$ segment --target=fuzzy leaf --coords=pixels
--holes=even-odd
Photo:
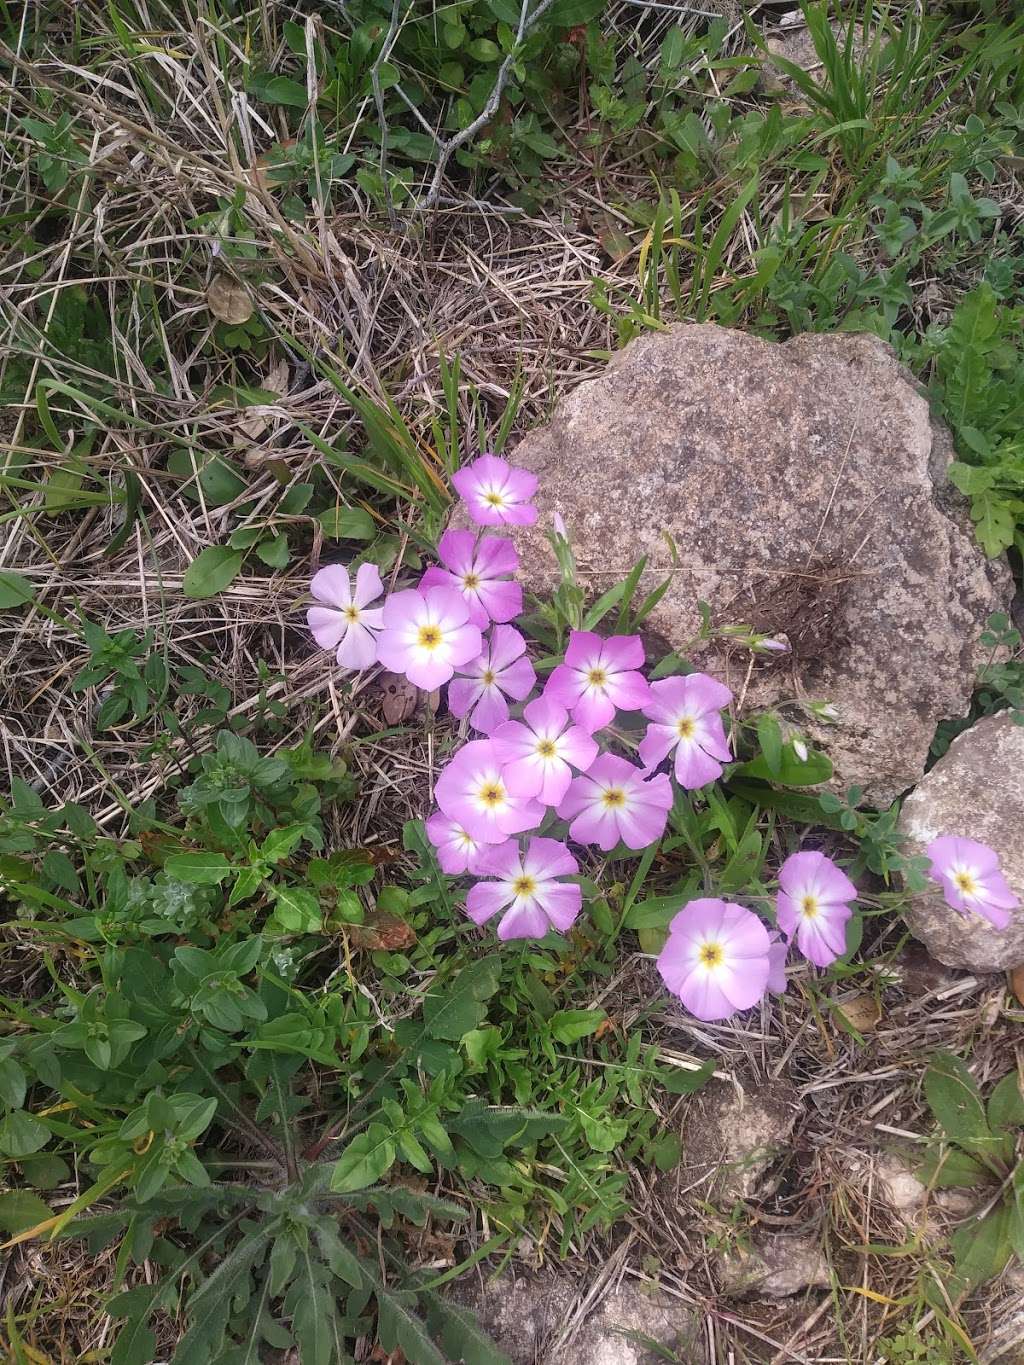
[[[933,1113],[948,1139],[966,1149],[991,1148],[992,1138],[977,1085],[964,1063],[950,1052],[940,1052],[934,1057],[925,1074],[924,1081],[925,1094]]]
[[[960,1282],[958,1288],[961,1293],[969,1292],[998,1275],[1009,1261],[1012,1251],[1010,1234],[1011,1211],[1008,1205],[1000,1205],[979,1223],[972,1220],[958,1227],[949,1240],[953,1252],[956,1272]]]
[[[410,1365],[447,1365],[446,1361],[431,1338],[425,1323],[414,1310],[414,1295],[390,1291],[378,1284],[375,1288],[378,1311],[378,1336],[380,1344],[386,1352],[402,1351]]]
[[[426,1031],[430,1037],[457,1042],[468,1032],[478,1026],[485,1016],[485,1002],[497,991],[500,980],[501,962],[497,955],[490,955],[466,966],[452,979],[445,982],[435,979],[424,1001],[423,1015]]]

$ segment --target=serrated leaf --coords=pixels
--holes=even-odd
[[[183,590],[187,597],[196,600],[213,596],[228,586],[240,571],[244,558],[243,552],[233,550],[226,546],[209,546],[190,564],[184,575]]]
[[[413,1296],[393,1292],[378,1284],[375,1288],[378,1313],[378,1339],[384,1350],[390,1352],[400,1349],[411,1365],[449,1365],[432,1340],[426,1325],[413,1308]]]
[[[511,1359],[489,1338],[472,1312],[460,1305],[442,1299],[434,1293],[420,1295],[427,1308],[429,1322],[450,1359],[462,1361],[464,1365],[512,1365]]]
[[[485,1016],[485,1002],[497,991],[500,980],[501,960],[497,955],[490,955],[466,966],[452,979],[445,980],[435,979],[424,1001],[423,1015],[426,1032],[431,1037],[457,1042],[468,1032],[477,1027]]]
[[[395,1143],[389,1130],[381,1123],[371,1123],[366,1130],[353,1138],[335,1165],[331,1180],[331,1190],[335,1193],[344,1193],[363,1189],[379,1180],[391,1167],[397,1156]]]

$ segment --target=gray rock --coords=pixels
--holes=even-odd
[[[958,737],[903,804],[899,827],[907,854],[920,855],[931,839],[942,834],[966,836],[988,844],[996,851],[1012,891],[1024,899],[1024,727],[1016,725],[1008,711],[984,718]],[[910,930],[940,963],[984,973],[1010,969],[1024,964],[1024,908],[1012,912],[1011,925],[1001,933],[978,915],[963,916],[946,905],[940,890],[931,882],[927,890],[913,896],[906,916]]]
[[[789,1297],[811,1288],[829,1287],[830,1281],[828,1263],[817,1241],[813,1238],[801,1236],[773,1235],[758,1239],[750,1249],[739,1248],[723,1256],[719,1263],[719,1279],[722,1292],[731,1297],[761,1296],[775,1298]]]
[[[772,1169],[786,1150],[800,1108],[796,1090],[782,1081],[743,1092],[723,1087],[706,1093],[690,1108],[683,1137],[683,1158],[676,1170],[662,1182],[663,1192],[670,1193],[669,1180],[726,1210],[737,1200],[754,1201],[770,1193],[773,1186]]]
[[[794,79],[783,67],[771,60],[776,57],[800,68],[819,85],[825,84],[827,79],[824,66],[819,56],[809,29],[803,26],[789,26],[777,30],[766,37],[767,52],[762,69],[761,82],[765,89],[784,91],[802,98],[802,92]],[[845,48],[847,26],[834,21],[830,26],[841,51]],[[859,57],[864,46],[861,34],[859,30],[854,33],[853,46],[854,55]]]
[[[945,478],[953,450],[947,432],[932,423],[926,399],[888,346],[870,334],[805,334],[781,345],[713,325],[681,325],[642,335],[613,357],[603,376],[581,385],[558,404],[551,422],[525,437],[510,457],[540,475],[538,526],[516,531],[528,589],[548,591],[556,581],[554,556],[544,537],[554,511],[567,521],[587,591],[593,598],[622,579],[642,554],[649,558],[636,601],[669,576],[672,583],[645,627],[656,645],[671,646],[724,678],[749,705],[788,707],[793,719],[834,761],[839,787],[858,782],[871,802],[886,804],[921,776],[938,719],[965,714],[981,654],[976,643],[987,616],[1010,598],[1010,576],[1004,562],[988,563],[976,544],[963,500]],[[709,603],[716,625],[742,623],[789,638],[792,654],[754,657],[736,642],[699,643],[699,600]],[[816,725],[802,708],[804,700],[830,700],[840,710],[838,725]]]
[[[461,1281],[452,1297],[475,1312],[482,1325],[515,1365],[656,1365],[666,1357],[645,1344],[653,1341],[662,1352],[673,1351],[692,1365],[701,1365],[699,1329],[691,1312],[680,1302],[663,1293],[653,1293],[629,1280],[607,1294],[601,1293],[592,1311],[576,1312],[586,1301],[586,1290],[556,1273],[523,1275],[510,1272],[497,1281],[483,1284],[472,1280]]]

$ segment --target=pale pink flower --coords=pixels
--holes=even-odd
[[[806,851],[793,854],[784,861],[779,874],[780,889],[776,904],[776,919],[779,927],[790,941],[795,936],[800,951],[816,966],[825,967],[846,951],[846,924],[852,913],[852,904],[857,898],[857,888],[833,861],[818,851]]]
[[[509,711],[506,696],[518,701],[528,696],[536,681],[534,666],[525,655],[526,643],[524,637],[510,625],[496,625],[484,640],[482,652],[471,661],[460,666],[460,676],[453,679],[448,690],[448,702],[450,711],[460,718],[468,715],[471,726],[485,734],[491,734],[495,728],[508,719]]]
[[[490,454],[484,454],[471,464],[457,471],[451,480],[464,501],[471,517],[477,524],[490,526],[503,524],[530,525],[536,522],[538,513],[530,503],[538,485],[538,477],[527,470],[512,466],[505,460]]]
[[[782,936],[775,934],[770,934],[769,951],[768,957],[769,963],[769,974],[767,984],[768,990],[774,994],[786,993],[787,987],[786,963],[790,946],[789,942]]]
[[[481,871],[481,853],[494,847],[475,838],[457,821],[439,811],[434,813],[426,822],[425,826],[427,835],[436,852],[439,865],[447,875],[458,875],[465,872],[477,874]]]
[[[999,930],[1005,930],[1011,922],[1010,911],[1020,906],[1020,899],[1013,893],[1000,869],[998,856],[994,850],[979,841],[957,836],[939,836],[928,844],[924,853],[930,861],[930,875],[939,883],[948,906],[962,913],[976,912]]]
[[[650,698],[642,713],[652,721],[637,752],[646,769],[654,769],[674,748],[676,779],[684,789],[698,789],[720,778],[724,764],[732,759],[720,713],[732,700],[731,690],[706,674],[696,673],[686,676],[676,676],[650,683]]]
[[[763,999],[771,974],[769,933],[761,920],[746,908],[715,898],[702,898],[689,902],[670,922],[668,939],[656,963],[667,988],[699,1019],[709,1021],[723,1019],[738,1011],[750,1008]]]
[[[638,670],[644,663],[644,649],[639,636],[615,636],[605,639],[592,632],[572,631],[565,655],[565,662],[553,669],[544,693],[571,711],[576,722],[592,733],[612,721],[617,708],[628,711],[641,709],[650,699],[650,687]]]
[[[461,594],[449,588],[433,588],[424,593],[412,589],[390,595],[385,601],[383,609],[383,629],[378,642],[378,656],[382,664],[392,672],[403,674],[418,687],[430,691],[451,679],[456,667],[466,663],[480,653],[481,637],[479,629],[469,623],[469,608]]]
[[[310,607],[307,612],[307,622],[316,642],[321,648],[335,650],[338,664],[348,669],[361,670],[369,667],[376,661],[378,652],[377,635],[383,625],[381,609],[368,609],[368,605],[382,594],[384,588],[376,565],[365,563],[357,569],[353,593],[347,568],[339,564],[325,566],[314,575],[309,588],[313,597],[325,605]]]
[[[514,840],[496,849],[487,857],[485,874],[496,879],[476,883],[467,894],[466,911],[476,924],[481,924],[504,909],[497,933],[499,940],[542,937],[552,928],[564,933],[570,928],[581,910],[582,892],[578,884],[557,880],[578,873],[578,865],[564,843],[546,838],[530,838],[525,852],[521,853]]]
[[[514,796],[510,791],[492,743],[486,740],[468,742],[458,751],[440,775],[435,788],[436,799],[442,811],[480,843],[497,844],[505,841],[509,836],[539,826],[545,809],[536,802]]]
[[[545,694],[524,707],[522,722],[510,721],[498,726],[492,735],[496,753],[504,765],[504,774],[510,788],[516,795],[526,798],[536,797],[546,806],[558,806],[572,779],[572,768],[585,773],[597,756],[598,746],[586,731],[572,724],[565,708]]]
[[[570,837],[578,843],[594,843],[607,852],[621,842],[633,849],[646,848],[662,835],[673,801],[671,785],[667,776],[661,773],[647,780],[642,770],[617,755],[603,754],[593,762],[587,773],[574,778],[558,807],[558,816],[571,821]]]
[[[420,591],[439,585],[453,588],[463,593],[470,610],[470,621],[483,631],[491,621],[506,622],[521,614],[523,603],[522,587],[508,577],[519,570],[519,558],[513,543],[505,537],[483,535],[478,539],[473,531],[449,530],[442,536],[438,545],[438,556],[443,566],[428,568],[419,582]]]

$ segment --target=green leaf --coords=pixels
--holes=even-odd
[[[46,1221],[53,1216],[52,1211],[40,1197],[31,1191],[21,1190],[14,1190],[0,1194],[0,1228],[11,1235],[15,1235]]]
[[[672,1094],[692,1094],[703,1088],[715,1073],[715,1060],[710,1058],[694,1070],[680,1068],[662,1069],[659,1074],[666,1090]]]
[[[34,600],[35,596],[34,588],[28,579],[21,575],[8,570],[0,570],[0,610],[24,605]]]
[[[306,86],[291,78],[266,72],[256,72],[251,77],[247,85],[247,93],[265,103],[305,110],[309,101]]]
[[[485,1334],[474,1314],[466,1308],[444,1299],[439,1295],[428,1292],[420,1296],[427,1306],[430,1325],[440,1340],[443,1348],[451,1359],[462,1361],[466,1365],[512,1365],[511,1359]]]
[[[447,1365],[446,1360],[432,1340],[425,1324],[414,1310],[415,1297],[411,1294],[402,1294],[388,1290],[378,1283],[375,1287],[378,1315],[377,1331],[380,1344],[388,1354],[400,1349],[411,1365]]]
[[[468,1032],[480,1024],[486,1014],[485,1003],[497,990],[500,981],[501,961],[499,955],[490,955],[466,966],[452,980],[435,979],[424,1001],[423,1015],[426,1032],[431,1037],[457,1042]]]
[[[1024,1093],[1021,1088],[1020,1077],[1017,1071],[1012,1071],[1001,1079],[994,1088],[989,1099],[987,1111],[988,1122],[993,1130],[1004,1129],[1009,1130],[1024,1127]]]
[[[186,596],[193,599],[203,599],[214,595],[226,588],[238,574],[242,566],[244,554],[224,546],[209,546],[190,564],[184,576],[183,589]]]
[[[568,1045],[594,1033],[607,1017],[604,1010],[569,1009],[560,1011],[553,1015],[549,1021],[550,1031],[557,1042]]]
[[[33,1116],[23,1110],[16,1110],[5,1117],[0,1123],[0,1152],[15,1158],[29,1155],[41,1149],[50,1138],[50,1130]]]
[[[289,887],[277,887],[275,893],[274,918],[281,928],[290,933],[316,933],[322,926],[322,917],[320,905],[316,897],[310,892],[301,888]]]
[[[372,540],[376,536],[377,527],[372,516],[364,508],[358,507],[337,506],[320,513],[317,518],[325,535],[332,539]]]
[[[973,1188],[994,1183],[994,1175],[974,1157],[956,1147],[942,1144],[929,1149],[926,1153],[921,1165],[920,1174],[921,1180],[934,1188]]]
[[[390,1168],[396,1159],[396,1146],[388,1129],[381,1123],[371,1123],[364,1132],[354,1137],[335,1165],[331,1180],[331,1190],[336,1193],[344,1193],[363,1189],[379,1180]]]
[[[833,772],[832,763],[825,755],[816,751],[810,751],[806,761],[800,760],[790,745],[786,744],[783,749],[777,773],[773,773],[763,755],[751,761],[741,764],[734,770],[736,776],[755,778],[788,786],[801,787],[815,785],[829,780]]]
[[[939,1052],[932,1060],[924,1076],[924,1090],[929,1106],[947,1138],[968,1150],[981,1147],[991,1149],[992,1136],[977,1085],[964,1063],[949,1052]]]
[[[272,538],[263,541],[256,546],[256,555],[260,560],[271,568],[282,569],[288,566],[290,558],[289,542],[286,535],[279,534]]]
[[[781,776],[783,745],[781,726],[776,716],[770,712],[765,712],[757,719],[757,732],[759,744],[770,776],[778,780]]]
[[[24,1070],[14,1058],[6,1057],[0,1060],[0,1100],[7,1109],[20,1109],[24,1101],[27,1087],[27,1080]]]
[[[145,1317],[137,1317],[127,1322],[117,1337],[110,1360],[110,1365],[150,1365],[156,1357],[156,1337],[147,1325]]]
[[[997,1276],[1005,1267],[1012,1253],[1010,1233],[1011,1209],[1004,1204],[992,1211],[980,1224],[973,1219],[957,1228],[950,1239],[961,1294],[969,1292]]]
[[[590,1115],[581,1110],[578,1116],[585,1138],[593,1151],[604,1153],[611,1152],[625,1140],[628,1130],[628,1121],[624,1119],[613,1119],[605,1115]]]
[[[178,881],[196,885],[218,885],[233,871],[232,867],[225,855],[220,853],[204,851],[174,854],[167,857],[164,864],[164,869],[169,876]]]

